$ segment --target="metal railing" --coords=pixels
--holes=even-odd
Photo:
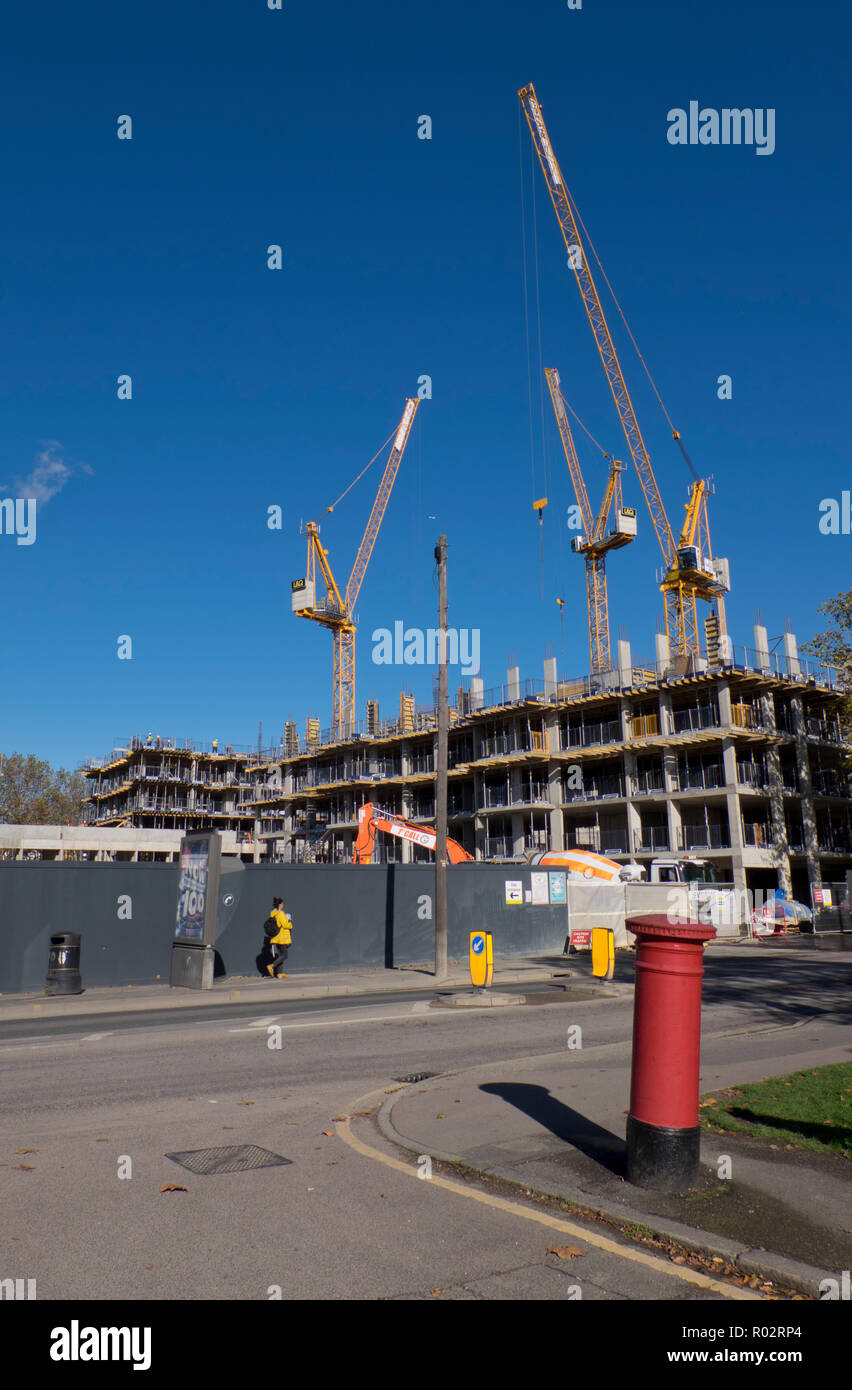
[[[696,790],[710,790],[717,789],[725,785],[723,766],[714,764],[695,769],[678,769],[675,774],[675,790],[679,791]]]
[[[634,833],[634,852],[657,852],[662,851],[669,852],[670,848],[668,827],[643,827],[638,831]]]
[[[737,783],[766,791],[768,787],[768,775],[765,767],[754,763],[737,761],[736,768]]]
[[[629,791],[631,796],[645,795],[657,792],[665,792],[665,777],[662,771],[644,773],[628,778]]]
[[[678,848],[687,851],[717,849],[730,849],[729,833],[726,827],[715,825],[708,826],[704,825],[682,825],[678,831]]]
[[[693,707],[673,711],[672,717],[673,729],[675,733],[698,731],[713,727],[719,727],[719,712],[715,707],[709,706]]]
[[[565,726],[565,749],[578,747],[599,746],[604,744],[623,741],[622,727],[619,721],[611,721],[596,724],[574,725],[569,724]]]
[[[766,822],[744,823],[742,829],[744,845],[759,848],[768,848],[773,844],[771,825]]]

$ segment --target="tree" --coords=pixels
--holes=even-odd
[[[8,756],[0,755],[0,823],[15,824],[81,824],[86,787],[82,774],[63,769],[53,770],[48,762],[39,760],[33,755],[14,753]]]
[[[830,617],[835,626],[825,633],[815,635],[809,643],[804,643],[802,649],[822,663],[836,668],[839,685],[845,693],[841,716],[847,738],[852,732],[852,589],[840,594],[821,605],[817,611]]]

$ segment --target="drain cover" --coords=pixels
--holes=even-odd
[[[275,1166],[290,1165],[292,1161],[254,1145],[216,1147],[199,1150],[170,1153],[165,1156],[196,1175],[210,1175],[246,1171]]]
[[[410,1074],[394,1077],[391,1079],[397,1082],[405,1084],[410,1084],[433,1078],[440,1074],[429,1072],[416,1072]]]

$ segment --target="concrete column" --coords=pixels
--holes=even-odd
[[[740,891],[746,890],[746,882],[743,855],[743,834],[739,796],[736,790],[736,752],[732,740],[723,740],[723,760],[726,786],[731,789],[726,790],[725,800],[729,827],[729,838],[731,847],[732,873],[735,888]]]
[[[518,666],[512,666],[507,669],[507,697],[509,701],[520,700],[520,672]]]
[[[657,633],[655,636],[655,657],[658,676],[663,677],[670,664],[670,651],[669,640],[666,634]]]
[[[632,673],[632,656],[630,642],[619,638],[617,645],[617,662],[619,674],[619,681],[622,686],[633,684]]]
[[[822,882],[821,871],[817,849],[817,833],[816,820],[813,802],[813,791],[810,770],[803,707],[801,696],[795,695],[791,700],[790,705],[795,733],[796,755],[801,791],[801,808],[808,876],[811,888],[821,886]]]
[[[758,669],[770,670],[770,661],[767,630],[763,625],[755,624],[753,629],[754,637],[754,648]]]
[[[470,693],[471,697],[471,710],[482,709],[484,702],[484,686],[483,677],[476,676],[471,679]]]
[[[797,677],[801,675],[801,665],[798,658],[796,637],[793,633],[785,632],[783,638],[783,642],[787,674],[792,677]]]
[[[549,849],[554,850],[564,850],[564,819],[561,805],[562,797],[562,764],[551,761],[548,765],[548,797],[552,808],[549,814],[549,832],[550,838]]]
[[[619,715],[621,724],[622,738],[625,743],[629,743],[632,738],[632,723],[633,703],[629,696],[619,696]]]
[[[679,853],[679,834],[682,824],[682,819],[679,806],[670,796],[666,803],[669,837],[672,853]]]
[[[511,816],[511,835],[513,843],[513,854],[518,855],[523,855],[525,851],[523,821],[523,815],[518,812],[513,812]]]
[[[632,801],[628,800],[626,808],[628,835],[628,843],[627,848],[629,856],[633,859],[637,852],[641,828],[641,817],[639,811]]]
[[[792,886],[784,810],[783,787],[779,749],[776,744],[767,744],[763,749],[766,764],[769,793],[769,807],[772,831],[772,857],[778,872],[779,884],[787,896],[791,896]],[[772,694],[767,692],[760,695],[759,700],[761,723],[770,734],[776,734],[775,704]]]
[[[732,714],[732,705],[729,682],[720,680],[716,685],[720,724],[724,728],[731,728],[733,723]]]
[[[557,662],[555,657],[545,659],[544,664],[544,693],[546,699],[550,699],[555,698],[557,689]]]

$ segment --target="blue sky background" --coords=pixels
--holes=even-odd
[[[264,0],[60,4],[54,0],[7,15],[0,66],[3,372],[0,378],[0,497],[17,495],[44,453],[61,488],[40,509],[34,546],[0,535],[4,603],[0,751],[23,750],[69,767],[134,732],[247,744],[277,741],[286,718],[331,720],[331,634],[290,615],[290,581],[305,570],[299,521],[321,515],[393,430],[422,373],[432,376],[433,398],[422,403],[358,604],[357,707],[374,695],[389,716],[404,685],[429,702],[432,671],[372,665],[370,633],[377,627],[436,625],[433,548],[440,530],[449,536],[450,625],[479,628],[485,686],[503,681],[509,652],[527,675],[539,672],[548,642],[568,675],[587,671],[583,562],[570,554],[566,515],[573,496],[548,400],[542,433],[537,344],[533,351],[533,461],[524,331],[522,165],[529,233],[535,195],[544,365],[559,367],[566,396],[605,447],[623,455],[624,441],[539,169],[518,107],[517,88],[534,81],[563,171],[676,425],[699,470],[717,479],[711,515],[714,552],[731,558],[730,633],[749,645],[756,606],[776,638],[788,617],[801,642],[826,625],[816,606],[850,585],[849,537],[820,535],[818,503],[852,486],[848,455],[849,335],[848,13],[841,5],[805,7],[724,0],[712,6],[536,3],[329,3],[269,11]],[[650,657],[661,603],[654,579],[660,556],[634,473],[625,474],[625,498],[639,507],[640,539],[609,560],[612,639],[625,627],[637,657]],[[776,108],[776,150],[668,145],[666,112],[695,100],[708,107]],[[673,526],[681,521],[689,476],[613,311],[610,320]],[[380,478],[377,464],[322,528],[336,574],[344,585]],[[593,502],[603,490],[604,464],[579,441]],[[546,491],[543,576],[532,500]],[[133,401],[116,399],[118,374],[133,374]],[[266,269],[268,244],[283,245],[284,270]],[[283,506],[284,530],[267,530],[267,506]],[[118,635],[133,636],[133,661],[117,660]],[[133,141],[115,138],[121,114],[133,116]],[[717,399],[719,374],[733,376],[733,400]],[[419,115],[432,116],[432,141],[416,138]],[[562,631],[555,597],[567,599]]]

